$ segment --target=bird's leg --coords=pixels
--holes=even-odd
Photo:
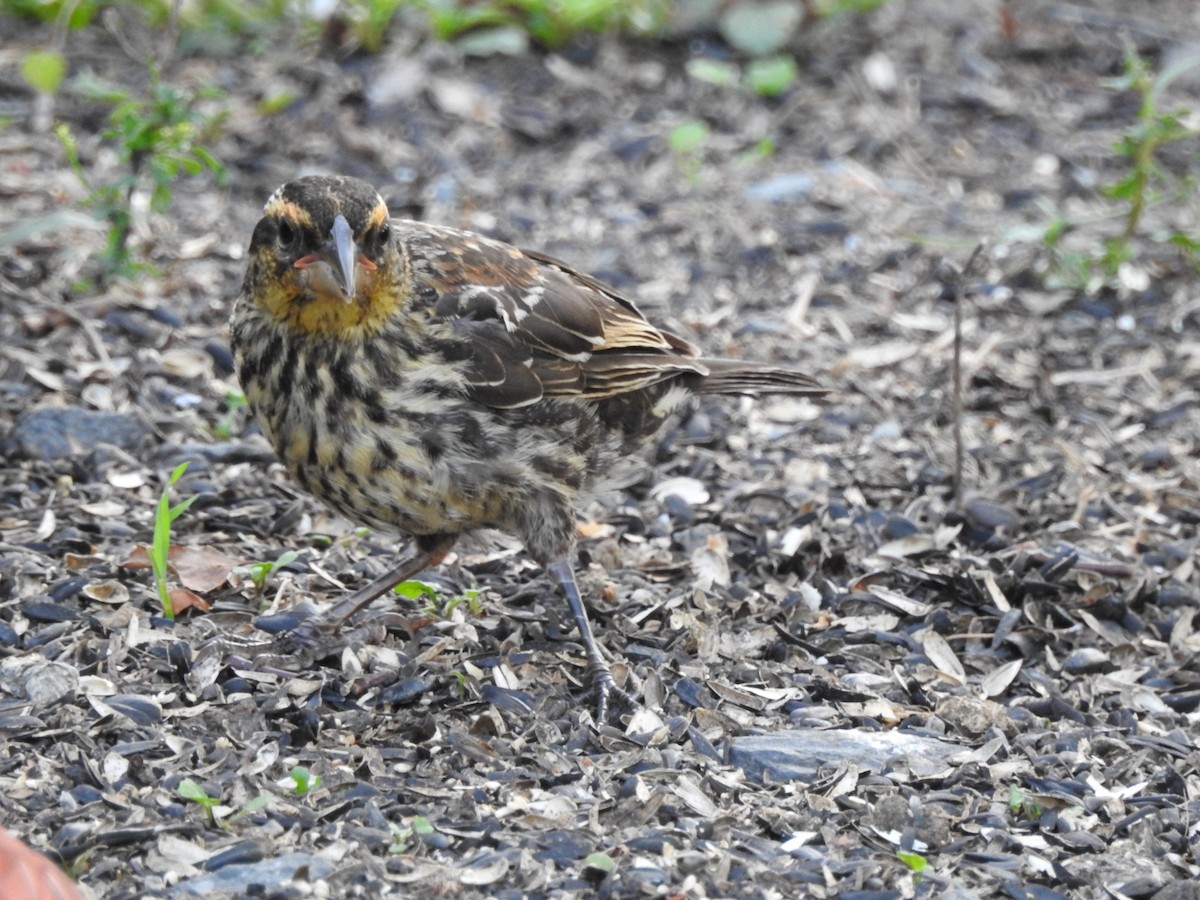
[[[583,642],[588,662],[588,673],[591,686],[597,700],[596,723],[603,723],[607,721],[610,695],[614,697],[623,705],[632,706],[636,703],[627,693],[616,685],[608,663],[604,658],[592,630],[576,581],[568,552],[545,565],[546,570],[557,580],[564,593]]]
[[[354,615],[398,584],[441,562],[455,542],[455,535],[419,536],[413,554],[388,572],[348,595],[325,613],[310,615],[293,628],[266,641],[238,639],[228,635],[212,638],[199,648],[198,657],[214,653],[227,657],[250,661],[249,666],[262,665],[264,660],[284,671],[311,665],[314,660],[334,650],[331,640]]]
[[[301,628],[315,632],[331,633],[338,630],[353,616],[399,584],[427,569],[439,564],[449,552],[456,540],[456,535],[419,536],[416,541],[416,552],[388,572],[345,597],[327,612],[309,619]]]

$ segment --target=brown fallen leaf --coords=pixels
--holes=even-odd
[[[220,587],[227,582],[233,569],[242,564],[241,560],[209,548],[183,545],[172,545],[168,554],[168,563],[171,573],[185,586],[195,591],[210,591]],[[137,545],[119,565],[124,570],[147,570],[152,568],[148,548],[144,545]]]
[[[203,592],[215,590],[227,582],[232,569],[241,564],[240,560],[208,547],[183,545],[171,547],[168,554],[169,566],[183,585],[191,590]]]
[[[174,614],[177,617],[188,609],[195,609],[201,612],[208,612],[211,608],[211,604],[204,598],[185,587],[175,586],[168,589],[168,593]]]

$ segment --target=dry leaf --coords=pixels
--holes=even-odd
[[[212,591],[226,583],[232,570],[242,562],[219,551],[206,547],[182,545],[171,547],[168,555],[170,567],[184,586],[195,591]]]
[[[206,600],[185,587],[175,586],[168,589],[173,611],[176,617],[188,609],[196,609],[202,612],[208,612],[211,608],[211,604]]]

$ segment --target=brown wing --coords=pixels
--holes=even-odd
[[[492,407],[509,408],[531,404],[545,397],[608,398],[639,390],[688,373],[705,374],[708,369],[696,359],[699,350],[687,342],[650,324],[634,305],[592,277],[576,272],[560,261],[470,233],[412,222],[395,222],[398,238],[406,243],[419,285],[434,294],[428,298],[436,316],[451,323],[453,330],[470,348],[468,376],[475,398]]]

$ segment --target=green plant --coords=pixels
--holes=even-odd
[[[609,875],[615,871],[617,867],[616,860],[609,854],[602,852],[594,852],[587,855],[584,861],[584,867],[605,875]]]
[[[1044,811],[1042,806],[1030,795],[1014,784],[1010,786],[1008,804],[1011,815],[1024,815],[1027,819],[1034,820],[1038,819]]]
[[[437,602],[441,595],[434,586],[417,580],[409,580],[396,585],[393,592],[412,601],[423,599],[427,601],[423,608],[427,613],[448,619],[462,603],[466,602],[470,614],[478,616],[483,612],[483,606],[479,599],[479,590],[469,589],[447,600],[439,607]]]
[[[814,5],[815,15],[822,18],[865,13],[879,8],[886,4],[889,0],[817,0]]]
[[[293,793],[299,796],[304,796],[320,787],[323,781],[323,776],[311,772],[307,767],[297,765],[290,770],[289,775],[294,784]]]
[[[267,581],[271,574],[277,570],[286,567],[300,557],[299,551],[287,550],[282,553],[273,561],[262,561],[236,567],[233,572],[250,578],[257,591],[261,592],[265,587]]]
[[[928,862],[925,857],[918,853],[906,851],[897,851],[896,856],[902,862],[915,874],[921,874],[928,866]]]
[[[384,36],[392,20],[405,0],[348,0],[344,7],[348,10],[349,27],[355,38],[362,48],[371,53],[376,53],[382,48]]]
[[[83,28],[89,25],[103,4],[97,0],[5,0],[3,7],[4,12],[11,15],[46,22],[56,22],[72,30]]]
[[[1102,190],[1105,196],[1127,203],[1124,229],[1114,240],[1124,246],[1135,234],[1150,198],[1151,187],[1155,184],[1169,184],[1171,180],[1158,166],[1158,154],[1166,145],[1196,136],[1200,130],[1185,120],[1187,112],[1165,112],[1160,107],[1163,92],[1172,81],[1189,69],[1200,65],[1200,58],[1194,58],[1181,65],[1155,75],[1145,60],[1130,46],[1126,49],[1123,75],[1107,83],[1116,90],[1135,92],[1140,99],[1134,126],[1115,143],[1114,150],[1129,161],[1128,171],[1122,178]]]
[[[515,27],[527,33],[540,45],[550,48],[560,47],[580,33],[615,30],[646,34],[659,32],[666,22],[667,4],[662,0],[506,0],[476,0],[472,3],[453,0],[418,0],[428,16],[433,35],[441,40],[451,40],[476,29],[494,27]]]
[[[744,70],[735,63],[703,57],[698,57],[688,61],[685,68],[692,78],[722,87],[733,88],[741,87],[762,96],[776,96],[787,90],[798,78],[798,68],[793,57],[785,53],[748,61]]]
[[[219,804],[219,798],[210,797],[203,787],[192,779],[188,778],[181,781],[177,789],[179,796],[184,799],[200,805],[205,811],[211,823],[216,824],[215,809]]]
[[[172,523],[197,499],[194,495],[171,507],[169,499],[169,490],[184,474],[189,464],[185,462],[175,467],[159,499],[156,511],[152,544],[149,555],[152,569],[163,613],[168,619],[174,619],[174,610],[169,589],[169,556]]]
[[[389,823],[393,839],[393,843],[389,851],[394,854],[407,852],[411,839],[415,836],[430,835],[434,834],[436,830],[426,817],[416,815],[407,825],[401,825],[394,823]]]
[[[225,399],[225,412],[221,419],[214,424],[211,429],[213,436],[221,440],[227,440],[232,436],[234,426],[240,411],[247,406],[247,402],[243,394],[236,392],[228,392]]]
[[[1146,212],[1156,201],[1161,190],[1189,197],[1194,189],[1190,179],[1173,175],[1160,165],[1160,155],[1166,146],[1200,136],[1200,130],[1189,118],[1189,113],[1162,111],[1163,95],[1166,87],[1183,73],[1200,65],[1200,53],[1181,58],[1176,65],[1157,74],[1131,48],[1126,51],[1123,75],[1106,83],[1113,89],[1134,92],[1139,102],[1133,125],[1112,145],[1115,153],[1125,163],[1119,178],[1099,189],[1102,196],[1122,206],[1111,205],[1087,221],[1073,221],[1046,203],[1039,204],[1043,222],[1011,230],[1008,239],[1041,241],[1048,251],[1052,266],[1046,276],[1046,287],[1087,290],[1101,279],[1113,280],[1122,265],[1136,256],[1132,241],[1137,237]],[[1116,217],[1122,222],[1118,231],[1101,238],[1099,251],[1095,245],[1067,248],[1064,238],[1086,226],[1100,225],[1110,232],[1109,222]],[[1194,266],[1200,262],[1200,237],[1173,230],[1152,239],[1177,246],[1188,254]]]
[[[736,159],[737,166],[747,166],[768,158],[774,154],[776,148],[774,139],[768,136],[760,139],[750,148],[740,153]]]
[[[798,75],[797,66],[793,56],[782,54],[762,59],[753,60],[747,66],[745,78],[747,87],[755,93],[765,96],[775,96],[784,92],[794,83]]]
[[[263,793],[253,798],[237,811],[225,820],[231,824],[269,805],[272,799],[271,795]]]
[[[668,145],[679,161],[680,167],[689,181],[697,181],[701,165],[701,150],[711,136],[709,126],[701,120],[689,120],[674,127],[668,134]]]
[[[216,126],[221,116],[200,113],[200,100],[220,96],[215,89],[184,90],[163,83],[156,67],[151,63],[149,91],[145,96],[134,95],[126,89],[91,78],[76,79],[75,87],[83,96],[112,107],[106,129],[99,138],[113,145],[123,168],[118,176],[102,183],[91,179],[81,161],[78,145],[68,126],[60,123],[56,130],[70,166],[88,193],[85,201],[108,226],[107,242],[101,257],[104,274],[131,274],[142,267],[132,261],[127,244],[132,224],[132,199],[135,189],[148,184],[150,191],[150,209],[161,214],[170,206],[174,181],[183,175],[194,176],[208,170],[221,182],[225,169],[201,142]]]
[[[28,52],[22,60],[20,67],[21,75],[28,84],[40,93],[52,95],[56,93],[66,74],[67,64],[62,54],[55,51],[40,50]]]

